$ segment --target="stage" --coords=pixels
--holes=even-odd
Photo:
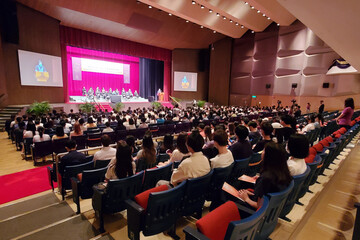
[[[69,101],[69,103],[80,103],[93,102],[97,102],[102,104],[104,103],[109,104],[111,103],[111,99],[99,98],[95,98],[95,101],[85,96],[70,96]],[[121,97],[121,101],[117,101],[115,102],[129,103],[144,103],[149,102],[148,100],[139,96],[140,97],[135,97],[129,98]],[[120,97],[119,95],[115,97]]]

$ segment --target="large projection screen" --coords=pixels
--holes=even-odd
[[[191,91],[196,92],[197,90],[197,73],[191,72],[179,72],[175,71],[174,74],[174,91]]]
[[[21,85],[26,86],[35,86],[58,87],[63,87],[63,85],[61,59],[60,57],[43,54],[21,50],[18,50],[19,64],[21,83]]]

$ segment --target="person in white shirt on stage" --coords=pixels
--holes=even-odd
[[[227,167],[233,163],[234,159],[232,153],[227,148],[228,140],[228,136],[226,132],[222,130],[216,130],[213,137],[214,141],[214,145],[215,147],[219,152],[219,154],[215,157],[211,159],[210,160],[211,164],[211,168],[222,168]]]
[[[287,163],[291,176],[295,176],[301,174],[302,174],[306,171],[307,167],[306,163],[304,159],[309,155],[309,142],[305,135],[299,134],[295,134],[290,136],[287,147],[290,153],[290,157],[287,161]]]
[[[111,138],[107,135],[106,134],[101,137],[101,141],[103,148],[99,151],[95,153],[93,158],[94,164],[98,161],[105,160],[109,160],[114,158],[116,154],[116,149],[109,146],[111,142]]]

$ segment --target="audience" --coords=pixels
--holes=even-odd
[[[34,136],[33,139],[34,144],[36,142],[50,141],[51,139],[49,135],[44,133],[44,129],[45,130],[42,126],[39,126],[38,129],[37,128],[39,134]]]
[[[103,147],[101,150],[95,153],[93,158],[94,164],[99,160],[99,161],[104,160],[109,160],[115,157],[116,151],[117,150],[109,146],[111,142],[111,138],[107,135],[106,134],[101,136],[101,143]]]
[[[235,131],[237,139],[237,142],[231,146],[230,147],[229,149],[232,153],[234,159],[237,160],[238,160],[250,157],[251,156],[253,152],[251,148],[251,144],[246,140],[249,134],[249,133],[248,129],[244,126],[242,125],[240,125],[236,127]]]
[[[214,145],[217,150],[218,150],[218,155],[210,160],[211,164],[211,168],[222,168],[227,167],[233,163],[234,159],[232,153],[227,149],[228,137],[228,136],[225,131],[221,130],[216,130],[214,134]]]
[[[62,126],[58,126],[57,128],[56,126],[55,134],[52,138],[52,140],[62,139],[64,138],[68,138],[67,134],[64,133],[64,130]]]
[[[291,175],[294,176],[301,174],[302,174],[306,171],[307,167],[305,160],[305,159],[309,154],[309,142],[306,136],[305,136],[301,134],[295,134],[290,136],[287,146],[290,156],[288,160],[287,159],[287,164]]]
[[[82,136],[83,134],[83,130],[82,132],[81,127],[80,122],[79,124],[78,122],[74,124],[74,129],[70,134],[70,139],[71,137]]]
[[[164,136],[163,143],[160,147],[159,153],[173,153],[171,152],[175,149],[174,148],[173,136],[169,134],[167,134]]]
[[[261,135],[259,131],[258,130],[258,123],[257,125],[256,121],[251,121],[248,123],[249,131],[250,129],[249,133],[249,137],[248,135],[251,145],[255,145],[261,138]]]
[[[136,167],[132,157],[132,153],[131,146],[127,145],[125,141],[120,141],[117,145],[116,155],[110,162],[106,173],[105,176],[106,181],[114,179],[119,179],[131,176],[135,173],[135,169]]]
[[[142,149],[138,152],[137,156],[136,167],[136,172],[137,172],[151,168],[156,166],[156,148],[152,139],[151,135],[145,135],[142,142]]]
[[[86,161],[86,157],[84,154],[77,151],[76,150],[76,143],[75,141],[70,139],[65,144],[65,148],[68,153],[62,157],[61,157],[60,161],[61,163],[59,166],[59,172],[61,172],[62,173],[66,166],[79,165],[77,164],[85,163]]]
[[[260,141],[254,146],[253,151],[254,152],[258,152],[262,151],[267,143],[272,142],[272,134],[274,129],[273,128],[271,124],[272,123],[267,122],[263,122],[261,125],[261,129],[260,131],[262,136],[262,140]]]
[[[110,123],[108,120],[105,124],[106,128],[102,130],[104,131],[101,132],[106,133],[114,132],[114,130],[110,127]]]

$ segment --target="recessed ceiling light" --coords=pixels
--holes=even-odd
[[[214,11],[210,9],[209,8],[209,13],[212,13]]]
[[[264,17],[267,15],[263,14]]]
[[[204,7],[205,6],[201,5],[201,9],[204,9]]]
[[[200,28],[203,28],[203,26],[200,26]]]
[[[152,6],[150,5],[147,7],[152,8]]]
[[[252,6],[251,5],[251,9],[254,9],[256,7]]]
[[[254,33],[254,31],[251,31],[251,33]]]
[[[224,15],[223,17],[224,21],[226,18]]]
[[[236,26],[240,25],[238,24],[240,23],[236,23]]]
[[[266,18],[269,20],[270,20],[270,17]]]
[[[232,23],[233,22],[230,18],[230,23]]]
[[[186,20],[186,24],[187,23],[190,21]]]
[[[214,33],[216,33],[215,29],[213,32]]]
[[[242,28],[244,28],[243,24],[241,27]]]
[[[260,10],[258,10],[257,13],[260,13]]]
[[[172,16],[171,12],[170,14],[169,12],[169,16]]]
[[[280,24],[277,24],[277,26],[280,26]]]
[[[217,12],[216,16],[220,16],[219,12],[218,14]]]
[[[246,5],[248,5],[248,2],[245,2]]]
[[[192,1],[193,6],[195,4],[197,3],[194,1]]]

